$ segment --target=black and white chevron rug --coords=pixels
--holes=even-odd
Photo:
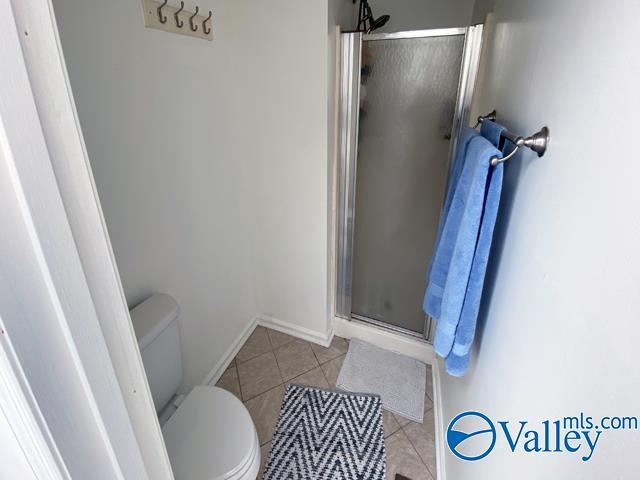
[[[286,391],[263,480],[385,480],[385,454],[381,398],[375,395],[344,393],[291,384]]]

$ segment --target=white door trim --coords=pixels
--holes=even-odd
[[[120,479],[173,478],[154,410],[146,411],[143,428],[135,430],[128,397],[140,398],[143,406],[149,393],[130,325],[128,331],[103,308],[110,292],[119,292],[117,308],[123,308],[128,318],[117,277],[108,242],[82,142],[58,41],[53,11],[49,0],[0,0],[0,130],[0,222],[4,227],[0,240],[0,312],[4,352],[10,344],[16,361],[2,364],[5,383],[11,366],[15,378],[23,378],[33,399],[30,419],[44,419],[38,434],[28,441],[16,434],[20,419],[16,410],[9,411],[10,402],[2,396],[2,413],[9,426],[27,459],[41,457],[37,471],[52,470],[48,478],[66,478]],[[122,382],[123,376],[112,360],[115,351],[106,342],[116,338],[135,354],[123,364],[130,374],[144,379],[139,384]],[[140,450],[145,436],[156,440],[156,459],[165,459],[156,470]],[[84,236],[77,227],[85,210],[77,202],[84,201],[93,213],[92,234]],[[107,261],[100,270],[88,268],[92,256]],[[48,455],[44,453],[42,439],[47,440]],[[136,390],[126,391],[132,384]]]
[[[0,338],[0,421],[6,422],[8,428],[0,430],[0,449],[3,453],[2,472],[8,478],[27,478],[61,480],[72,479],[65,465],[20,367],[18,360],[8,337],[1,333]],[[0,332],[4,332],[5,328],[0,318]],[[12,455],[6,453],[11,450],[16,452]]]
[[[13,0],[13,6],[25,62],[60,194],[104,338],[148,475],[155,480],[171,480],[173,476],[141,359],[96,189],[76,109],[60,43],[53,7],[50,0],[32,0],[28,2]]]

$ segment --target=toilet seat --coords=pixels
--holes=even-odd
[[[255,427],[245,406],[232,394],[217,387],[198,386],[192,390],[162,429],[168,453],[176,480],[255,480],[260,466],[260,449]]]

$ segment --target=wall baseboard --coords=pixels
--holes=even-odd
[[[238,352],[255,329],[258,323],[258,317],[253,317],[249,323],[241,333],[223,355],[221,359],[217,362],[201,384],[204,385],[215,385],[236,356]]]
[[[446,450],[446,443],[445,432],[447,427],[444,423],[445,420],[443,415],[441,390],[440,371],[441,362],[436,359],[432,366],[433,383],[434,391],[433,393],[435,433],[436,459],[436,471],[438,480],[446,480],[445,456]]]
[[[433,365],[435,361],[435,354],[432,345],[424,341],[379,327],[356,320],[347,320],[336,316],[333,323],[335,334],[341,337],[348,338],[356,338],[370,343],[379,347],[411,357],[428,364]]]
[[[287,334],[326,347],[330,345],[334,335],[334,330],[333,328],[325,334],[278,319],[264,315],[257,315],[256,317],[258,325]]]

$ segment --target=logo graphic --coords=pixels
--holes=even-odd
[[[488,455],[493,449],[496,443],[496,430],[494,425],[490,419],[485,415],[481,413],[473,411],[458,414],[450,423],[447,430],[447,443],[452,453],[463,460],[472,461],[480,460]]]
[[[604,432],[608,435],[621,430],[636,431],[640,430],[640,419],[635,416],[609,416],[595,417],[579,411],[577,415],[553,419],[543,419],[539,421],[519,420],[498,420],[494,423],[488,416],[476,411],[468,411],[458,414],[450,423],[447,430],[447,443],[452,453],[462,460],[473,461],[484,459],[495,448],[498,435],[502,436],[501,445],[513,454],[574,454],[584,462],[590,461]]]

